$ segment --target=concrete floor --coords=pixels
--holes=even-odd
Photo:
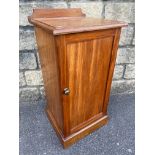
[[[134,139],[135,139],[134,134],[135,130],[134,121],[135,116],[134,115],[134,111],[135,99],[134,94],[127,94],[125,95],[115,95],[110,97],[109,111],[110,120],[108,124],[94,132],[78,142],[76,144],[65,150],[62,147],[57,137],[46,116],[44,110],[45,105],[44,101],[40,101],[36,104],[24,103],[20,103],[20,133],[19,137],[20,155],[133,155],[135,154]]]

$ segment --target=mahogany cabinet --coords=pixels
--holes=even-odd
[[[42,71],[47,102],[46,112],[48,117],[65,149],[66,148],[78,140],[104,125],[108,122],[108,118],[107,109],[110,92],[110,90],[113,74],[117,52],[121,29],[121,27],[126,26],[126,23],[122,22],[107,20],[96,18],[87,18],[84,13],[82,13],[81,9],[34,9],[32,16],[28,17],[30,23],[32,23],[35,27],[35,31]]]

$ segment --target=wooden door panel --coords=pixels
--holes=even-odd
[[[68,43],[67,46],[66,56],[67,60],[67,76],[68,86],[70,90],[70,93],[68,97],[68,101],[67,105],[69,109],[69,124],[71,131],[69,132],[73,132],[81,126],[84,127],[84,125],[91,121],[92,117],[94,119],[104,115],[103,112],[103,104],[104,98],[109,67],[110,60],[113,41],[113,36],[109,37],[101,38],[78,42]]]

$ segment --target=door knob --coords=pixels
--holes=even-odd
[[[64,88],[64,95],[69,95],[70,92],[69,88]]]

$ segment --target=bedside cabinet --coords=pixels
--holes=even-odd
[[[111,85],[118,47],[121,29],[123,27],[128,25],[123,22],[101,19],[103,18],[94,18],[86,17],[84,13],[82,13],[81,9],[34,9],[32,16],[28,17],[30,23],[32,23],[35,27],[35,31],[42,71],[47,102],[46,113],[61,142],[65,148],[69,146],[108,122],[108,118],[107,109],[109,98]]]

